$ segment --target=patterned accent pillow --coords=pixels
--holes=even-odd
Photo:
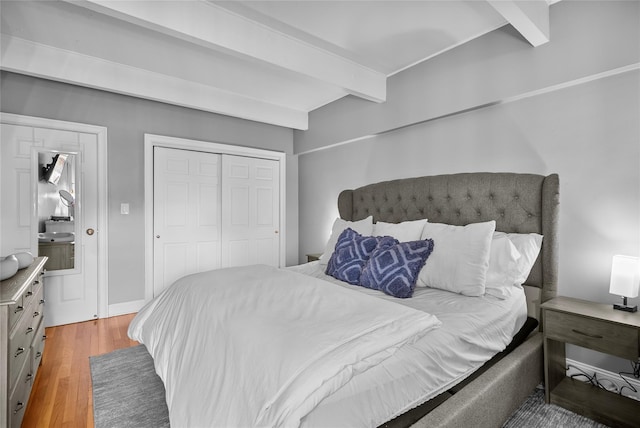
[[[353,285],[359,285],[360,277],[363,268],[372,253],[378,246],[381,241],[385,242],[389,240],[395,241],[395,239],[388,237],[382,237],[364,236],[350,228],[346,228],[340,235],[338,239],[333,253],[327,265],[326,274],[335,278]]]
[[[380,246],[373,252],[360,277],[360,285],[373,289],[380,290],[389,295],[400,298],[408,298],[412,296],[419,273],[433,249],[434,243],[432,239],[405,242],[385,247]]]

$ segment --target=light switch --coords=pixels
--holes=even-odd
[[[129,203],[121,203],[121,214],[126,215],[130,214],[129,213]]]

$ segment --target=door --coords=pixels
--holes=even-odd
[[[254,264],[265,264],[273,266],[280,266],[280,200],[279,161],[231,155],[222,155],[222,266],[227,267]]]
[[[219,268],[220,264],[220,155],[209,153],[159,147],[154,147],[154,295],[156,296],[177,279],[188,274]]]
[[[97,175],[97,135],[89,133],[7,124],[2,124],[1,141],[2,162],[1,189],[3,202],[2,209],[0,251],[4,255],[19,251],[29,251],[35,255],[47,252],[37,234],[46,232],[46,224],[54,218],[64,218],[72,239],[46,244],[57,247],[47,254],[65,257],[61,264],[46,270],[44,291],[47,308],[45,315],[45,325],[50,326],[89,320],[98,317],[98,274],[97,239],[95,232],[97,225],[98,180]],[[43,178],[43,167],[38,160],[50,156],[66,160],[57,164],[56,179],[49,181]],[[63,211],[42,212],[45,199]],[[71,190],[73,195],[72,203],[68,197],[65,201],[60,190]],[[59,181],[58,173],[67,178]]]

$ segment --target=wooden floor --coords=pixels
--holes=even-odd
[[[22,428],[41,427],[93,427],[92,395],[89,356],[98,355],[139,344],[127,337],[127,327],[135,314],[115,317],[47,328],[45,333],[47,337],[42,362],[37,374],[22,424]]]

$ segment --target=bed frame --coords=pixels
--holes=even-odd
[[[429,222],[461,225],[492,220],[496,220],[496,230],[509,233],[538,233],[544,236],[541,251],[525,284],[529,316],[540,319],[540,304],[556,295],[558,278],[558,232],[559,179],[557,173],[546,176],[531,174],[503,173],[463,173],[402,179],[378,183],[340,192],[338,206],[341,218],[351,221],[361,220],[372,214],[374,221],[397,222],[427,218]],[[536,331],[514,350],[463,387],[455,387],[424,404],[416,411],[409,412],[393,420],[390,426],[437,427],[455,427],[468,426],[494,428],[501,426],[543,379],[542,336],[540,331]]]

